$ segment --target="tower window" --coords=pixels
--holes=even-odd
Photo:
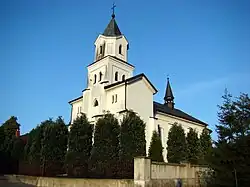
[[[122,45],[119,45],[119,54],[122,54]]]
[[[125,75],[122,75],[122,79],[124,82],[125,78]]]
[[[100,46],[100,54],[103,54],[103,46]]]
[[[115,103],[117,103],[117,94],[115,94]]]
[[[118,81],[118,72],[115,72],[115,81]]]
[[[99,83],[102,79],[102,72],[99,72]]]
[[[94,78],[94,85],[96,83],[97,79],[97,75],[95,73]]]
[[[160,139],[161,137],[161,128],[159,124],[158,126],[158,132]]]
[[[98,106],[98,102],[96,98],[94,102],[94,107]]]
[[[112,95],[112,103],[114,103],[114,95]]]

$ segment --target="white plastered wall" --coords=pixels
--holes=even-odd
[[[155,116],[156,118],[154,121],[155,126],[155,130],[158,131],[158,125],[160,126],[161,130],[162,143],[163,149],[163,153],[164,161],[167,162],[167,147],[168,133],[173,124],[176,123],[181,124],[184,130],[185,134],[187,134],[189,130],[189,128],[193,128],[198,134],[199,137],[202,132],[202,130],[206,127],[202,124],[201,124],[190,121],[180,118],[176,117],[161,113],[157,112]]]
[[[146,153],[148,153],[148,151],[152,134],[154,127],[153,121],[151,117],[153,116],[153,92],[152,90],[144,78],[142,80],[135,82],[131,84],[127,85],[127,109],[131,109],[137,113],[146,124],[145,132],[146,140]]]
[[[82,99],[78,99],[80,100],[75,101],[71,104],[72,106],[71,121],[72,124],[73,122],[77,117],[79,115],[80,115],[79,107],[81,107],[81,110],[83,108],[82,105]]]

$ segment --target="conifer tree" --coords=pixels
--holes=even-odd
[[[200,147],[200,143],[197,132],[191,128],[190,128],[188,133],[187,134],[186,140],[187,142],[187,161],[188,161],[192,164],[198,164],[198,163],[200,156],[201,152]]]
[[[35,175],[39,175],[41,174],[40,170],[41,164],[41,151],[42,145],[41,143],[44,137],[44,130],[46,126],[50,125],[50,124],[52,120],[51,119],[49,120],[44,121],[34,129],[33,134],[32,142],[30,146],[29,151],[27,156],[29,164],[31,167],[30,169],[32,173],[30,174]]]
[[[134,158],[134,157],[141,156],[146,156],[146,150],[145,129],[145,124],[143,120],[134,112],[131,110],[125,113],[121,122],[120,146],[120,176],[124,178],[133,178],[134,164],[133,166]]]
[[[209,133],[209,130],[205,128],[204,128],[201,135],[200,136],[200,143],[201,153],[200,157],[201,163],[204,163],[205,157],[211,152],[212,148],[212,142],[211,137]]]
[[[184,130],[181,125],[179,125],[175,123],[176,124],[173,124],[168,134],[167,149],[167,156],[168,162],[173,163],[179,163],[185,161],[186,161],[187,155],[187,148],[185,135]]]
[[[42,175],[49,176],[54,176],[58,174],[62,174],[63,173],[63,169],[67,147],[67,135],[68,131],[66,126],[62,118],[58,117],[56,121],[49,120],[43,132],[43,138],[41,144],[41,163]]]
[[[153,133],[151,142],[149,150],[149,157],[150,157],[152,161],[163,162],[162,145],[161,139],[159,135],[155,130]]]
[[[105,178],[112,178],[117,176],[117,166],[119,158],[119,137],[120,127],[118,123],[118,120],[112,114],[108,113],[101,118],[99,118],[96,124],[94,136],[94,141],[93,148],[91,153],[90,162],[90,171],[92,175],[92,176],[96,177]]]
[[[68,150],[66,160],[67,170],[68,176],[86,177],[87,176],[88,168],[88,162],[90,155],[92,147],[93,126],[88,120],[85,114],[84,114],[79,117],[76,118],[70,128],[69,137]]]
[[[209,180],[209,182],[212,181],[212,185],[208,184],[211,186],[249,186],[250,180],[249,178],[250,172],[249,166],[250,162],[250,99],[247,94],[241,94],[237,99],[233,99],[231,94],[230,94],[226,91],[223,97],[223,104],[219,108],[218,116],[220,124],[216,125],[216,130],[219,136],[212,149],[212,151],[207,158],[207,162],[213,171],[212,176]]]

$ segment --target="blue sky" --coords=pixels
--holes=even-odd
[[[226,87],[235,97],[242,92],[250,94],[250,1],[222,0],[181,0],[135,1],[129,0],[123,1],[117,0],[116,19],[121,31],[130,42],[129,57],[129,63],[136,66],[135,75],[144,72],[159,91],[154,99],[159,102],[163,101],[166,84],[167,75],[169,75],[175,98],[176,107],[208,123],[213,131],[217,120],[218,105],[222,102],[221,97]],[[55,118],[60,115],[68,124],[70,115],[70,107],[68,101],[81,95],[81,90],[85,88],[86,82],[86,66],[94,61],[94,42],[98,35],[103,32],[111,17],[111,8],[113,1],[109,0],[101,1],[85,1],[45,0],[41,1],[27,0],[0,0],[0,104],[0,125],[12,115],[18,116],[22,134],[29,131],[42,121],[51,117]],[[216,139],[216,132],[211,136]]]

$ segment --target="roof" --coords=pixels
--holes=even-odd
[[[105,56],[102,58],[95,61],[87,66],[88,67],[103,59],[107,57],[111,57],[124,63],[132,67],[135,67],[133,65],[115,56],[114,56],[109,55]]]
[[[81,96],[79,97],[74,99],[68,102],[70,104],[75,101],[79,100],[83,98],[83,96]]]
[[[114,83],[106,86],[105,85],[104,89],[107,89],[121,84],[126,82],[127,83],[129,84],[142,79],[144,77],[151,86],[155,91],[155,92],[154,94],[158,92],[157,90],[145,75],[146,74],[140,73],[142,74],[139,74],[130,78],[120,81]]]
[[[112,16],[112,18],[106,28],[103,33],[104,36],[109,36],[113,37],[114,36],[119,36],[123,34],[121,33],[119,28],[115,20],[115,16]]]
[[[166,101],[171,100],[175,99],[174,98],[170,84],[169,79],[168,77],[167,82],[167,86],[165,95],[164,100]]]
[[[178,109],[174,108],[172,109],[170,108],[166,105],[156,102],[155,101],[153,106],[154,108],[154,113],[155,115],[156,111],[171,115],[178,117],[194,122],[207,126],[209,124],[206,124],[206,123],[199,120],[184,112]]]

